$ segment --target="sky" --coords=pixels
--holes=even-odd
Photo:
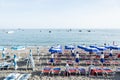
[[[108,29],[110,28],[114,29],[116,28],[120,28],[120,0],[0,0],[0,27],[1,29],[16,28],[76,28],[74,29],[80,28],[78,29],[85,28],[94,29],[104,28]]]

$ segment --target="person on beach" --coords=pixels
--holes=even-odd
[[[112,61],[113,57],[111,56],[113,56],[112,49],[110,49],[109,57],[110,59],[110,64],[112,64]]]
[[[112,49],[110,49],[110,51],[109,56],[112,57],[113,56]]]
[[[54,53],[52,53],[51,56],[51,58],[49,62],[53,65],[54,63]]]
[[[76,57],[75,61],[77,64],[76,65],[80,64],[79,63],[79,52],[76,52]]]
[[[70,67],[68,63],[66,63],[66,70],[69,70]]]
[[[40,55],[39,48],[40,47],[37,47],[37,51],[38,57]]]
[[[64,70],[69,71],[70,66],[69,65],[67,62],[65,67],[66,69]],[[66,75],[68,76],[68,72]]]
[[[71,50],[72,61],[73,60],[75,59],[75,50]]]
[[[103,68],[103,63],[105,62],[104,55],[103,51],[102,53],[101,51],[100,61],[102,65]]]

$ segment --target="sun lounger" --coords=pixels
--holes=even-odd
[[[98,77],[114,77],[114,73],[115,74],[110,68],[104,67],[106,68],[97,68],[91,69],[91,71],[90,75]]]
[[[109,60],[106,60],[103,64],[107,66],[111,64]]]
[[[28,80],[30,78],[31,74],[21,74],[17,80]]]
[[[116,72],[120,72],[120,68],[119,66],[116,70]]]
[[[61,71],[61,68],[56,68],[58,67],[54,68],[51,70],[52,75],[53,74],[57,74],[60,75]]]
[[[17,80],[18,76],[20,76],[20,74],[18,73],[11,73],[3,80]]]
[[[49,67],[44,67],[41,73],[43,76],[43,74],[47,74],[50,75],[50,73],[52,69],[52,68],[48,66]]]
[[[92,61],[88,60],[85,61],[86,66],[92,64]]]
[[[85,68],[78,68],[79,74],[84,75],[86,75],[86,71]]]
[[[119,61],[112,61],[112,63],[113,65],[118,66],[120,64]]]
[[[71,74],[69,75],[74,74],[76,75],[78,73],[79,73],[77,69],[75,68],[68,68],[70,69],[66,69],[67,75]]]
[[[70,65],[73,65],[74,63],[74,61],[72,60],[67,60],[66,63]]]
[[[114,77],[115,73],[115,72],[111,70],[112,69],[105,67],[107,68],[103,68],[104,72],[106,73],[106,77]]]
[[[0,64],[0,69],[6,69],[11,68],[9,67],[13,64],[10,63],[5,62],[1,63]]]

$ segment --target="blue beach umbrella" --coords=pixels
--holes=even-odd
[[[55,53],[62,53],[62,49],[56,48],[52,48],[48,50],[50,51],[48,52]]]
[[[52,46],[49,50],[49,52],[54,53],[62,53],[62,46],[58,45],[59,46]]]
[[[75,46],[71,45],[66,45],[65,48],[67,50],[71,50],[75,49]]]
[[[86,52],[90,52],[90,53],[94,52],[98,52],[99,50],[95,48],[92,48],[88,47],[84,49]]]
[[[96,47],[99,51],[104,51],[108,49],[105,47]]]
[[[120,46],[112,46],[111,48],[115,50],[120,50]]]
[[[97,46],[95,45],[90,45],[89,47],[93,48],[97,48]]]
[[[84,50],[88,47],[84,46],[78,45],[77,47]]]
[[[112,49],[112,46],[108,45],[110,46],[105,46],[105,48],[110,49]]]
[[[104,46],[108,49],[119,50],[120,50],[120,46],[115,46],[111,45],[113,46]]]

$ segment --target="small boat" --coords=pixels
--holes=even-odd
[[[50,34],[52,31],[49,31]]]
[[[82,32],[82,30],[79,30],[79,32]]]
[[[11,34],[15,32],[13,31],[9,31],[5,33]]]
[[[91,30],[86,30],[89,32],[91,32]]]

